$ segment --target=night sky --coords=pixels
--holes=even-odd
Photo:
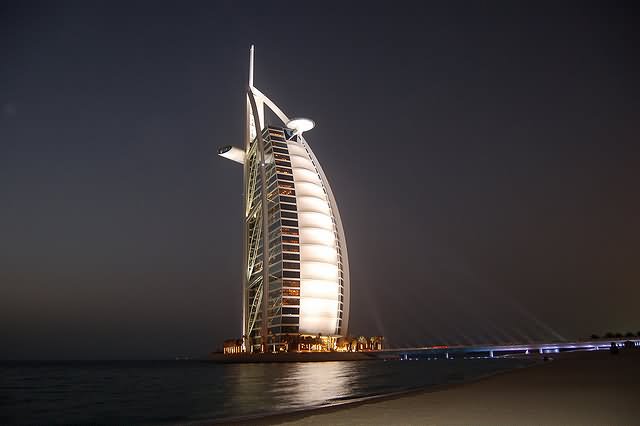
[[[0,358],[163,358],[178,355],[202,355],[241,333],[242,167],[215,155],[219,145],[242,145],[249,45],[256,43],[255,85],[292,116],[311,117],[318,126],[306,135],[334,189],[346,231],[352,279],[351,333],[385,335],[392,346],[586,338],[592,333],[640,331],[640,10],[615,1],[567,6],[539,2],[402,4],[302,2],[42,2],[8,1],[0,9]]]

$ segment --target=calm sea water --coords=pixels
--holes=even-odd
[[[290,411],[332,404],[356,398],[462,381],[499,371],[527,365],[530,361],[519,359],[482,359],[470,360],[457,359],[432,361],[378,361],[220,365],[194,361],[98,362],[13,362],[0,364],[0,424],[169,424],[223,419]]]

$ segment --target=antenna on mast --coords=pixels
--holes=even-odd
[[[254,46],[252,43],[250,50],[249,72],[249,86],[253,88],[253,84],[254,64]]]

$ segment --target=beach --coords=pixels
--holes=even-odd
[[[257,424],[314,425],[496,425],[627,425],[640,424],[640,350],[629,349],[613,355],[606,351],[599,351],[553,354],[554,358],[530,367],[497,374],[468,383],[446,386],[398,396],[262,419]]]

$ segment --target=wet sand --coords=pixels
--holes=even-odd
[[[619,355],[612,355],[607,351],[585,352],[559,354],[554,360],[530,367],[499,374],[470,383],[449,386],[389,398],[262,419],[251,423],[258,424],[319,425],[540,425],[640,425],[640,350],[623,350]]]

